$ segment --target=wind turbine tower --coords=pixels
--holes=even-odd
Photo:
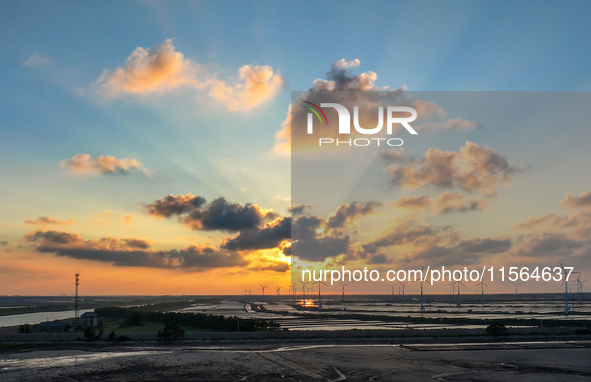
[[[342,302],[346,301],[345,300],[345,287],[349,284],[343,284],[341,281],[340,283],[342,287]]]
[[[461,285],[465,287],[465,285],[460,281],[455,282],[458,284],[458,300],[457,304],[458,308],[461,307],[461,300],[460,285]]]
[[[406,302],[405,301],[405,286],[408,282],[408,281],[406,282],[399,282],[400,286],[401,284],[402,294],[402,303]]]
[[[484,303],[484,286],[489,287],[483,282],[480,283],[475,286],[481,286],[481,299],[483,305]]]
[[[584,282],[586,282],[589,280],[585,280],[581,281],[580,278],[580,273],[579,276],[576,281],[577,281],[577,291],[578,295],[577,296],[577,300],[578,302],[582,302],[583,300],[583,290]]]
[[[261,283],[260,285],[262,289],[262,294],[264,298],[265,295],[265,288],[268,286],[263,286]]]
[[[302,285],[302,289],[303,301],[303,305],[305,305],[305,296],[306,284],[309,284],[307,283],[302,282],[304,281],[300,281]]]
[[[451,282],[453,283],[448,284],[452,286],[452,294],[450,298],[450,302],[453,301],[453,297],[455,294],[455,286],[456,282]]]
[[[567,272],[563,265],[559,262],[560,265],[564,273],[564,276],[562,282],[565,286],[565,311],[564,309],[565,314],[568,314],[570,309],[568,303],[568,289]]]
[[[392,287],[391,288],[392,299],[394,302],[394,291],[396,287],[395,285],[388,284]]]
[[[515,297],[516,301],[518,299],[517,286],[521,284],[522,283],[518,283],[512,282],[512,283],[515,287]]]
[[[319,280],[318,281],[318,308],[321,309],[322,309],[321,293],[321,289],[320,285],[321,283],[326,286],[328,285]]]
[[[78,271],[75,275],[75,319],[79,318],[79,309],[78,294],[79,279],[79,275]]]
[[[420,290],[421,294],[420,301],[420,311],[423,312],[425,311],[423,293],[423,287],[424,275],[422,271],[423,270],[423,266],[421,269],[421,275],[420,284],[421,288]],[[429,283],[428,280],[427,283]]]

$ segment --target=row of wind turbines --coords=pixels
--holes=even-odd
[[[568,297],[570,285],[572,292],[572,285],[577,285],[577,301],[581,303],[584,283],[589,280],[580,280],[581,272],[573,272],[570,274],[578,274],[577,279],[570,282],[565,282],[567,275],[567,271],[559,261],[559,263],[564,273],[563,281],[561,285],[565,285],[565,315],[570,311]],[[321,289],[321,284],[328,285],[321,281],[308,282],[298,281],[302,286],[302,296],[305,305],[306,297],[306,292],[312,293],[315,286],[306,287],[306,285],[318,283],[318,308],[322,310]],[[396,285],[389,284],[392,289],[392,299],[394,299],[396,288],[398,292],[402,299],[402,303],[405,303],[405,286],[409,281],[404,282],[400,282]],[[457,284],[457,306],[461,307],[461,300],[460,285],[466,287],[461,281],[456,281],[448,284],[452,287],[452,293],[451,298],[455,297],[455,289]],[[432,286],[432,283],[423,278],[414,282],[420,282],[420,311],[425,312],[423,293],[423,281]],[[475,285],[481,287],[481,301],[484,305],[484,287],[489,287],[483,281]],[[289,286],[290,292],[295,301],[297,291],[296,288],[297,283]],[[342,289],[342,301],[345,302],[345,287],[349,285],[340,282]],[[515,287],[515,300],[518,295],[517,286],[521,284],[520,282],[511,282]],[[280,296],[282,287],[276,285],[276,295]],[[244,288],[245,295],[252,295],[251,289]],[[260,284],[262,291],[262,295],[265,296],[265,289],[269,286],[264,286]]]

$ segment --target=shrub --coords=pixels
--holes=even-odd
[[[489,324],[487,328],[486,329],[486,333],[487,335],[496,336],[504,335],[506,332],[506,326],[501,322],[494,322],[490,324]]]
[[[102,328],[96,335],[96,329],[90,327],[84,330],[84,337],[85,337],[87,341],[93,341],[100,340],[102,336],[103,332]]]
[[[158,332],[157,337],[159,341],[172,341],[180,339],[184,337],[185,331],[183,328],[173,323],[171,324],[166,324],[163,330]]]

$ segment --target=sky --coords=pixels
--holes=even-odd
[[[589,236],[591,193],[587,164],[590,160],[585,104],[591,91],[590,3],[549,1],[363,2],[344,5],[340,2],[242,2],[238,3],[142,1],[86,3],[63,1],[47,3],[5,2],[0,5],[1,58],[0,143],[0,295],[33,295],[72,294],[73,274],[80,271],[82,293],[92,295],[137,294],[240,294],[247,288],[259,294],[259,284],[285,287],[290,283],[289,228],[301,215],[293,214],[289,114],[292,92],[317,90],[343,73],[360,86],[348,90],[407,89],[410,99],[432,100],[446,110],[450,117],[476,122],[477,128],[422,130],[401,152],[384,153],[371,163],[385,192],[374,195],[348,188],[339,198],[326,197],[306,212],[328,236],[343,237],[363,224],[377,235],[361,235],[333,256],[334,264],[398,266],[403,259],[420,267],[435,251],[465,253],[471,264],[548,264],[565,259],[591,272]],[[473,97],[484,91],[502,95],[502,110],[536,101],[529,92],[556,92],[527,113],[511,114],[523,118],[510,125],[500,122],[503,111],[487,110],[482,103],[462,102],[461,93]],[[430,243],[391,244],[376,252],[374,243],[396,231],[407,238],[422,224],[431,226]],[[437,183],[426,154],[430,148],[455,157],[448,184]],[[474,170],[489,186],[472,189],[460,186],[465,174],[460,164],[471,146],[478,154]],[[507,166],[493,169],[500,177],[490,178],[481,168],[489,158],[502,159]],[[481,243],[499,244],[482,258],[461,249]],[[326,229],[341,207],[353,215],[333,232]],[[557,284],[525,284],[528,291],[555,291]],[[581,118],[569,121],[552,113],[553,107]],[[415,209],[400,208],[402,197],[415,198]],[[440,255],[450,266],[468,263]],[[497,292],[512,291],[512,285],[495,285]],[[422,92],[454,92],[450,98]],[[396,213],[396,222],[388,220],[385,208]],[[349,207],[355,202],[369,205],[368,209]],[[412,178],[416,171],[433,177]]]

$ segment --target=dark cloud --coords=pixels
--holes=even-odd
[[[314,216],[302,216],[293,222],[291,254],[302,260],[321,262],[328,258],[335,257],[349,252],[350,240],[348,236],[344,236],[339,233],[318,235],[317,231],[325,222],[321,218]]]
[[[291,213],[293,217],[303,214],[306,209],[312,207],[312,205],[306,204],[297,204],[288,208],[288,212],[290,212]]]
[[[536,258],[541,257],[550,257],[561,258],[571,256],[578,250],[589,245],[590,243],[570,238],[564,233],[541,233],[523,243],[521,247],[517,251],[517,255],[524,257],[532,257]]]
[[[198,269],[225,268],[239,266],[246,266],[250,263],[243,258],[240,254],[236,253],[221,251],[217,249],[209,247],[203,247],[192,246],[178,251],[174,250],[166,252],[158,252],[159,255],[164,255],[180,261],[180,267],[185,268]]]
[[[512,243],[510,239],[506,238],[493,239],[489,238],[483,239],[477,238],[460,241],[457,245],[449,247],[436,246],[429,248],[414,255],[405,257],[401,262],[412,263],[417,262],[437,266],[443,265],[448,266],[474,264],[491,255],[508,251],[511,247]]]
[[[149,243],[139,239],[128,239],[102,238],[98,240],[84,240],[78,235],[64,232],[48,231],[38,231],[25,236],[26,240],[36,243],[36,251],[43,253],[52,253],[58,256],[111,263],[116,266],[131,267],[142,267],[176,269],[183,269],[199,271],[215,268],[222,268],[240,266],[246,266],[250,263],[239,254],[225,251],[205,246],[190,246],[180,250],[160,251],[148,250]]]
[[[79,235],[75,234],[71,234],[66,232],[56,231],[42,231],[40,230],[29,233],[25,237],[26,240],[33,242],[40,240],[42,240],[46,243],[57,244],[72,244],[76,243],[83,242],[83,240]]]
[[[350,73],[348,69],[359,67],[360,63],[358,59],[348,62],[344,59],[334,62],[331,66],[331,70],[326,73],[326,80],[318,79],[314,82],[314,84],[310,89],[310,91],[360,91],[379,90],[380,88],[376,89],[374,83],[377,78],[376,73],[371,71],[358,75]]]
[[[271,211],[262,210],[259,206],[249,203],[243,205],[227,202],[225,198],[221,197],[214,200],[209,204],[205,205],[205,199],[199,196],[195,197],[191,194],[177,196],[169,195],[166,198],[160,199],[146,206],[149,213],[158,216],[162,216],[169,217],[173,215],[179,215],[179,220],[188,225],[193,229],[198,230],[216,230],[230,232],[235,232],[245,230],[257,230],[262,224],[278,217]]]
[[[377,254],[372,256],[366,261],[368,262],[365,263],[373,265],[380,264],[385,264],[389,262],[389,261],[388,257],[384,254]]]
[[[424,224],[415,227],[409,224],[406,224],[396,227],[394,231],[369,243],[361,245],[364,251],[371,254],[375,254],[380,248],[398,245],[409,245],[407,244],[420,245],[424,241],[429,241],[434,238],[436,238],[435,233],[431,226]]]
[[[431,202],[429,195],[422,195],[414,196],[408,197],[410,196],[404,196],[392,203],[393,207],[401,208],[416,209],[420,209],[425,208],[430,206]]]
[[[280,273],[282,273],[286,272],[290,270],[290,266],[288,263],[284,262],[267,262],[255,267],[249,267],[249,270],[254,271],[272,271]]]
[[[9,244],[9,242],[7,241],[0,241],[0,246],[8,246]]]
[[[130,239],[122,239],[128,247],[138,248],[141,249],[146,249],[148,248],[152,245],[147,241],[140,239],[128,238]]]
[[[328,217],[326,225],[328,229],[340,228],[350,226],[355,219],[355,218],[369,214],[374,213],[376,207],[380,207],[382,203],[373,201],[365,203],[353,202],[350,204],[343,204],[339,206],[335,212]]]
[[[260,229],[242,231],[237,235],[231,238],[225,239],[221,246],[221,247],[229,250],[247,250],[270,249],[278,247],[284,242],[291,239],[291,220],[290,216],[285,218],[281,218],[273,222],[266,225]],[[283,251],[285,254],[285,249]]]
[[[386,168],[385,172],[392,175],[392,182],[405,188],[417,189],[431,185],[440,188],[457,188],[470,193],[480,193],[486,196],[493,196],[498,193],[497,189],[500,185],[509,184],[518,169],[507,161],[505,157],[495,152],[492,148],[480,146],[472,142],[466,142],[465,146],[461,148],[459,152],[443,151],[433,148],[429,149],[421,160],[415,160],[406,165],[393,164]]]
[[[145,206],[148,212],[153,215],[158,216],[169,217],[173,215],[181,215],[191,211],[191,210],[199,208],[207,202],[203,197],[198,196],[196,197],[191,194],[174,196],[169,194],[169,195],[150,204]]]
[[[481,198],[468,199],[462,195],[455,193],[446,192],[437,196],[434,201],[433,206],[436,212],[440,214],[455,212],[462,212],[478,210],[483,210],[488,204],[488,200]]]

